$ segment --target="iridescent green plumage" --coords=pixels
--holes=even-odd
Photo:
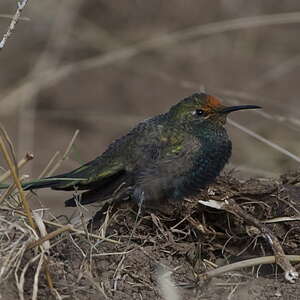
[[[80,203],[85,204],[108,198],[118,189],[120,197],[130,198],[138,202],[142,201],[147,204],[151,204],[169,199],[181,199],[186,196],[192,195],[215,179],[226,164],[231,154],[231,144],[224,126],[227,114],[233,110],[252,108],[259,108],[254,106],[225,107],[215,98],[204,93],[200,93],[184,99],[174,106],[166,113],[141,122],[126,135],[113,142],[104,153],[92,161],[70,172],[41,180],[24,184],[24,189],[32,189],[48,187],[57,190],[86,190],[81,194]],[[74,198],[66,201],[66,206],[76,206]]]

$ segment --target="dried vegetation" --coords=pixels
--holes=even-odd
[[[253,179],[244,182],[236,179],[237,174],[226,174],[208,189],[202,191],[196,199],[185,199],[183,203],[166,203],[158,210],[143,209],[137,217],[138,209],[129,202],[117,206],[107,203],[98,214],[97,227],[89,234],[87,224],[82,219],[78,224],[70,225],[66,219],[60,219],[59,223],[48,221],[47,213],[39,214],[35,211],[32,215],[39,230],[33,229],[28,224],[27,218],[20,208],[13,205],[8,206],[17,195],[7,197],[0,207],[0,266],[1,294],[8,299],[34,299],[46,297],[50,292],[53,298],[62,299],[146,299],[175,294],[180,299],[214,299],[230,294],[238,296],[241,292],[245,293],[245,284],[248,284],[247,293],[252,293],[251,285],[257,277],[271,288],[279,284],[300,293],[299,285],[289,285],[284,282],[284,273],[274,263],[273,250],[267,240],[263,238],[260,230],[241,217],[221,209],[216,209],[200,204],[198,200],[205,201],[214,200],[221,204],[231,199],[247,213],[259,219],[278,239],[289,260],[299,265],[300,241],[300,171],[284,175],[279,180]],[[208,288],[217,281],[219,285],[213,289]],[[169,283],[165,283],[165,276],[169,276]],[[163,292],[169,284],[169,292]]]

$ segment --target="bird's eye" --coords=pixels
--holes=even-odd
[[[204,111],[201,109],[196,109],[194,113],[199,116],[204,115]]]

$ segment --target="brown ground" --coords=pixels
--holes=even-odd
[[[215,267],[254,257],[273,255],[270,245],[260,236],[259,231],[242,219],[224,211],[210,208],[197,203],[197,199],[206,200],[212,199],[222,201],[227,197],[233,199],[246,211],[260,220],[271,219],[278,217],[299,215],[300,205],[300,172],[295,172],[281,177],[279,181],[253,179],[245,182],[240,182],[230,174],[220,178],[216,184],[205,190],[195,199],[187,199],[182,203],[169,203],[159,208],[160,212],[144,209],[136,220],[136,209],[129,203],[117,208],[110,206],[104,211],[100,229],[94,231],[94,234],[105,236],[121,243],[116,244],[77,234],[64,233],[51,240],[51,248],[48,257],[49,268],[55,288],[60,296],[69,299],[161,299],[162,292],[159,287],[164,278],[162,273],[170,272],[173,289],[181,299],[300,299],[300,282],[293,284],[285,282],[283,272],[275,265],[266,265],[233,271],[205,281],[201,274]],[[300,221],[276,222],[267,225],[278,237],[287,255],[300,254]],[[1,210],[1,219],[2,261],[6,260],[9,251],[3,249],[16,242],[15,252],[23,246],[26,239],[26,234],[22,243],[16,240],[21,236],[16,223],[25,229],[20,217],[12,216],[11,211]],[[13,273],[2,282],[0,291],[1,299],[16,299],[17,293]],[[32,293],[33,279],[37,266],[36,262],[30,264],[25,276],[25,283],[22,289],[27,300]],[[9,270],[20,277],[26,263],[39,252],[28,250],[17,258],[22,260],[17,268],[12,266]],[[39,299],[46,299],[49,291],[42,271],[38,285]],[[57,229],[50,225],[48,232]]]

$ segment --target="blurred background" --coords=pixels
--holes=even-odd
[[[28,1],[14,33],[0,53],[0,120],[8,132],[16,148],[17,158],[21,159],[27,151],[34,153],[35,157],[21,173],[36,178],[58,150],[63,155],[76,129],[80,130],[68,159],[63,162],[57,173],[69,170],[94,158],[105,150],[109,143],[126,132],[139,121],[165,111],[180,99],[200,90],[219,96],[227,104],[255,104],[263,106],[263,111],[242,112],[231,115],[232,120],[299,157],[300,115],[299,89],[300,67],[300,2],[292,0],[281,1],[273,0],[219,0],[205,1],[193,0],[153,1],[56,0]],[[299,163],[294,159],[259,141],[228,123],[228,129],[233,141],[233,156],[227,169],[235,168],[242,177],[275,177],[288,170],[299,167]],[[10,22],[9,16],[15,13],[17,1],[1,0],[0,5],[0,37],[5,33]],[[45,206],[61,209],[63,200],[70,196],[63,193],[44,190],[38,192]]]

